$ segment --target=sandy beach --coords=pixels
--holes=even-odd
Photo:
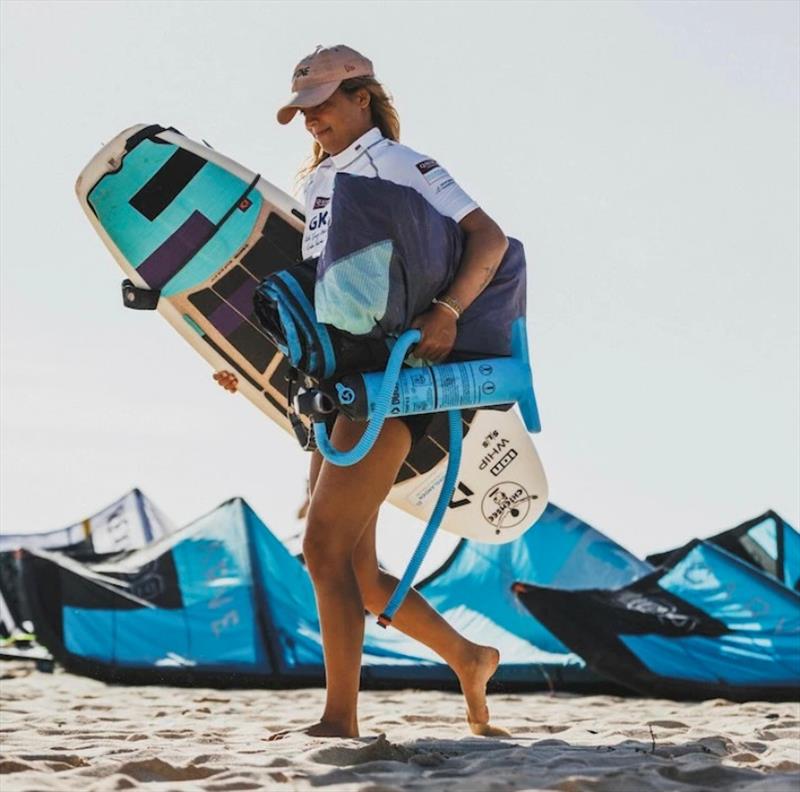
[[[789,792],[800,788],[800,706],[796,703],[732,703],[717,699],[694,704],[599,695],[495,693],[490,699],[494,722],[513,733],[509,740],[471,737],[463,720],[463,702],[457,694],[422,691],[363,692],[361,699],[361,739],[326,739],[293,734],[277,742],[265,741],[272,732],[312,722],[321,710],[323,690],[224,690],[113,686],[62,672],[42,673],[23,663],[7,662],[0,665],[0,788],[5,792],[45,790],[92,792],[123,789],[231,792],[235,790],[301,790],[320,788],[365,792],[551,790],[563,792],[634,792],[720,789],[753,792]]]

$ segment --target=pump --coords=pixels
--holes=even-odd
[[[429,523],[403,576],[378,621],[384,627],[388,626],[406,596],[442,521],[456,484],[461,455],[461,409],[482,408],[518,402],[528,432],[540,432],[541,426],[533,386],[524,317],[519,317],[512,326],[512,356],[500,357],[422,367],[401,368],[409,350],[422,337],[417,329],[404,332],[394,345],[385,371],[346,376],[329,387],[306,390],[297,396],[294,405],[296,411],[310,416],[313,422],[317,445],[326,460],[338,465],[352,465],[362,460],[372,448],[386,419],[395,416],[447,411],[450,436],[448,465],[441,491]],[[358,444],[348,451],[337,450],[330,441],[324,419],[333,412],[341,410],[347,417],[370,421]]]

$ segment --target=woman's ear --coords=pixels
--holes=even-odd
[[[368,90],[363,88],[358,90],[359,102],[359,106],[363,109],[367,109],[371,102],[371,96]]]

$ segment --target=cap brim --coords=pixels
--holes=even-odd
[[[334,81],[336,82],[325,83],[309,88],[301,90],[293,94],[286,103],[277,113],[277,119],[280,124],[286,124],[290,122],[300,108],[313,107],[325,101],[334,93],[341,83],[341,81]]]

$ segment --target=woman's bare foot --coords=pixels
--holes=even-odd
[[[267,738],[268,742],[282,739],[293,733],[300,733],[317,737],[359,737],[358,727],[349,728],[339,723],[321,721],[310,726],[284,730],[274,733]]]
[[[489,722],[489,712],[486,700],[486,685],[495,672],[500,658],[498,650],[487,646],[474,645],[464,665],[455,669],[467,704],[467,721],[473,733],[480,736],[510,736],[509,732],[501,728],[492,726]]]
[[[494,726],[487,722],[485,723],[475,723],[470,720],[468,714],[467,720],[471,730],[476,736],[495,737],[510,737],[512,736],[510,732],[503,728]]]

